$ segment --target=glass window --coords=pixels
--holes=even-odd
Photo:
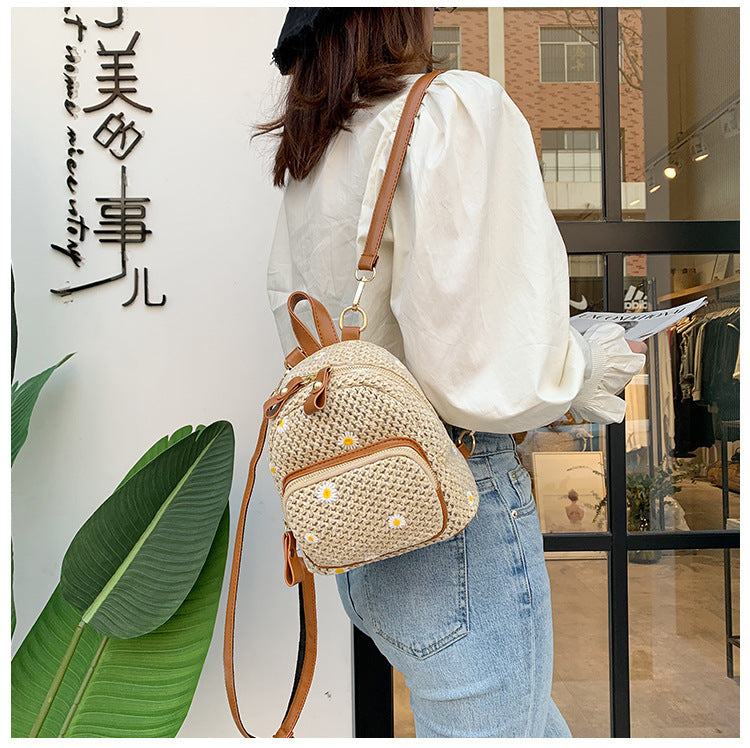
[[[539,28],[540,58],[540,81],[545,82],[598,82],[598,29],[595,25],[589,26],[573,26],[567,25],[553,26],[543,26]]]
[[[432,50],[434,55],[442,60],[440,63],[435,65],[435,69],[445,70],[461,68],[461,30],[459,26],[434,27]]]
[[[631,532],[675,530],[721,530],[731,526],[727,520],[739,521],[739,254],[706,255],[630,255],[626,261],[625,304],[627,311],[647,311],[672,307],[706,295],[708,303],[697,312],[648,340],[647,366],[626,386],[626,424],[628,528]]]
[[[622,45],[620,95],[620,119],[626,134],[623,218],[633,220],[739,220],[740,161],[739,114],[740,69],[739,7],[641,7],[619,8],[618,14]]]
[[[631,733],[633,737],[670,737],[674,738],[739,737],[739,650],[726,640],[729,623],[739,632],[739,552],[716,550],[653,551],[649,560],[629,564],[629,600],[631,692]],[[725,579],[729,579],[730,596],[725,595]]]
[[[607,532],[606,477],[606,428],[602,424],[575,424],[564,418],[555,423],[517,435],[519,456],[532,477],[532,489],[536,500],[542,533],[554,533]],[[604,311],[604,262],[600,255],[572,255],[568,257],[570,285],[570,315],[574,316],[584,311]]]
[[[542,157],[542,174],[545,182],[587,182],[592,183],[601,181],[601,153],[599,137],[600,133],[599,129],[576,130],[572,129],[541,129]]]
[[[543,174],[547,201],[557,220],[601,220],[601,187],[600,102],[598,77],[598,8],[461,7],[454,10],[438,9],[434,16],[433,49],[436,55],[448,55],[439,67],[472,70],[494,78],[503,86],[529,123]],[[555,85],[553,107],[551,103],[550,85]]]
[[[555,650],[552,696],[575,738],[610,737],[608,610],[608,575],[606,554],[595,552],[561,552],[546,554],[551,589]]]

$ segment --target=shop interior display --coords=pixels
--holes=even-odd
[[[729,513],[728,492],[739,493],[740,450],[738,428],[730,432],[724,446],[726,456],[722,458],[722,435],[739,417],[739,261],[733,257],[718,254],[701,260],[673,256],[667,278],[669,294],[656,295],[657,277],[648,274],[644,263],[642,276],[626,277],[625,287],[631,297],[642,297],[647,309],[668,308],[707,294],[708,304],[649,340],[648,363],[625,389],[627,490],[630,532],[715,529],[719,514],[715,493],[700,488],[717,487],[723,491],[721,530],[739,521]],[[598,424],[576,424],[566,419],[526,433],[518,444],[520,457],[530,473],[535,489],[550,482],[534,473],[534,453],[568,453],[572,470],[579,451],[605,453],[606,428]],[[602,276],[594,274],[571,276],[571,298],[587,297],[592,311],[603,310]],[[699,498],[713,518],[711,526],[705,525],[704,512],[697,513],[694,521],[679,502],[678,493],[687,482],[696,486]],[[553,531],[595,531],[602,528],[579,521],[565,529],[558,522]],[[606,495],[596,502],[592,521],[606,515]],[[560,484],[560,504],[565,504],[569,486]]]

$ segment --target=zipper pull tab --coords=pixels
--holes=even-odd
[[[265,416],[270,418],[275,416],[278,412],[285,400],[304,385],[304,381],[301,377],[297,376],[289,381],[287,385],[277,392],[276,392],[264,403],[263,410]]]
[[[307,415],[311,415],[315,412],[323,409],[325,405],[326,401],[327,384],[330,376],[331,367],[325,367],[319,371],[313,384],[311,393],[304,403],[304,411]]]

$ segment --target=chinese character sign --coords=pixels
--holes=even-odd
[[[78,292],[100,287],[132,277],[132,292],[121,305],[128,308],[138,299],[140,292],[139,267],[128,268],[128,245],[145,245],[152,232],[147,226],[147,209],[150,198],[128,195],[127,159],[144,139],[144,130],[139,120],[154,110],[141,100],[138,91],[136,69],[137,50],[141,33],[127,31],[122,7],[112,9],[114,19],[87,18],[85,7],[79,13],[65,6],[62,20],[70,37],[64,48],[63,62],[64,108],[69,122],[67,126],[66,183],[69,196],[66,211],[66,240],[61,243],[50,243],[51,249],[67,258],[74,269],[77,282],[50,291],[68,301]],[[79,200],[78,166],[83,158],[113,159],[112,166],[119,162],[119,173],[112,169],[112,182],[108,197],[95,197],[95,205],[88,214],[88,223]],[[95,35],[98,73],[95,77],[101,99],[82,107],[79,94],[82,72],[82,56],[87,35]],[[85,260],[87,251],[107,250],[113,244],[117,246],[119,262],[105,278],[85,278]],[[158,302],[150,299],[148,267],[142,266],[144,306],[165,306],[165,293]],[[98,228],[91,229],[89,223],[97,220]],[[97,249],[88,246],[95,240],[99,243]]]

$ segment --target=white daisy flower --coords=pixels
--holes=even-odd
[[[276,473],[276,469],[272,464],[270,467],[270,471],[274,476]]]
[[[397,360],[396,361],[396,365],[400,368],[405,368],[405,366],[401,361]]]
[[[316,491],[316,496],[320,501],[327,502],[334,502],[337,498],[337,490],[335,485],[331,482],[324,482],[319,485]]]
[[[278,421],[276,425],[276,428],[278,432],[283,432],[286,428],[286,424],[285,420],[282,416]]]
[[[309,543],[314,543],[318,542],[318,540],[317,536],[312,533],[307,533],[304,535],[304,539]]]
[[[401,528],[405,526],[406,520],[404,516],[399,514],[394,514],[389,518],[388,522],[391,528]]]
[[[315,359],[319,359],[323,357],[324,353],[323,351],[319,351],[312,357]]]
[[[346,430],[339,438],[339,445],[343,447],[345,450],[349,450],[353,449],[357,446],[358,442],[358,437],[352,432]]]
[[[475,501],[475,497],[471,491],[468,491],[467,494],[468,504],[473,505]]]

